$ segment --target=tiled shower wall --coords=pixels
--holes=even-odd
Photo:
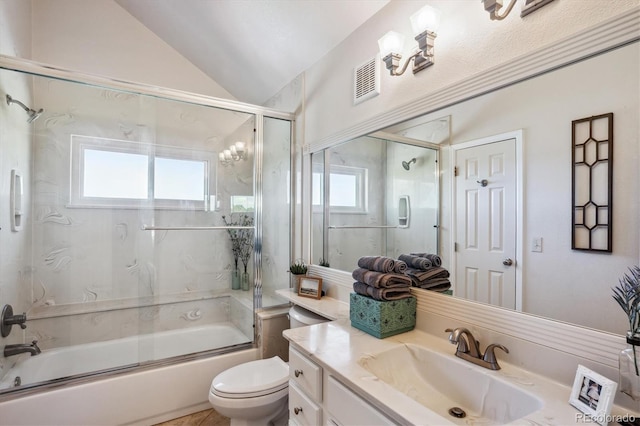
[[[91,302],[161,296],[228,289],[232,262],[229,238],[224,231],[197,232],[189,231],[142,231],[141,225],[170,226],[210,226],[223,224],[221,216],[229,211],[229,195],[252,193],[252,160],[217,169],[218,211],[172,210],[157,210],[143,206],[137,209],[69,208],[71,134],[219,152],[232,142],[224,138],[247,120],[254,120],[250,115],[70,83],[41,79],[36,82],[36,103],[47,111],[37,123],[34,144],[34,255],[32,273],[32,307],[39,307],[38,315],[42,317],[47,306],[83,303],[91,311]],[[246,132],[244,140],[249,147],[253,147],[253,132]]]

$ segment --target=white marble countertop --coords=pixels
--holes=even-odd
[[[314,299],[312,298],[299,296],[293,289],[282,289],[275,292],[280,296],[283,297],[293,303],[327,318],[333,320],[349,318],[349,304],[333,298],[325,296],[320,299]]]
[[[306,327],[285,330],[284,335],[294,347],[312,359],[366,400],[400,424],[427,425],[458,424],[468,424],[472,419],[456,419],[439,415],[393,387],[382,381],[358,364],[358,360],[365,355],[373,354],[408,343],[427,347],[431,350],[445,355],[495,376],[500,380],[513,384],[538,397],[543,403],[542,409],[512,423],[531,425],[565,425],[583,423],[596,424],[585,420],[580,421],[580,412],[569,404],[570,388],[539,375],[533,374],[502,361],[500,363],[502,370],[492,371],[455,358],[455,347],[446,340],[421,331],[415,330],[383,339],[378,339],[350,326],[349,318],[343,318],[338,320]],[[611,414],[622,416],[629,413],[615,406]]]

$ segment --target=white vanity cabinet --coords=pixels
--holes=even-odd
[[[289,356],[289,370],[290,374],[289,387],[289,424],[300,426],[319,426],[323,424],[330,426],[369,425],[392,425],[397,424],[390,420],[367,402],[345,386],[320,366],[301,353],[290,347]]]
[[[302,426],[320,426],[322,423],[322,393],[323,369],[312,361],[294,349],[290,348],[289,353],[289,416],[290,422]]]

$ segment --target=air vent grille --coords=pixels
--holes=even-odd
[[[372,97],[377,96],[380,92],[380,61],[378,55],[354,69],[354,104],[358,104]]]

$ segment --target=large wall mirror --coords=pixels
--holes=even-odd
[[[452,106],[312,154],[313,180],[312,258],[315,264],[321,259],[335,269],[352,272],[360,255],[387,255],[393,257],[407,251],[429,251],[439,253],[452,275],[453,297],[462,297],[617,334],[626,331],[625,317],[611,297],[611,289],[628,268],[639,263],[640,231],[639,165],[640,137],[640,43],[636,42]],[[601,253],[572,250],[572,176],[572,121],[613,112],[613,252]],[[486,270],[477,269],[465,254],[470,233],[489,240],[474,242],[488,247],[500,264]],[[472,201],[484,198],[493,208],[493,215],[479,214]],[[511,273],[513,291],[498,291]],[[473,287],[481,281],[472,274],[485,277],[486,289]],[[496,176],[510,174],[510,183],[504,184]],[[498,221],[508,222],[509,228],[495,226]]]

